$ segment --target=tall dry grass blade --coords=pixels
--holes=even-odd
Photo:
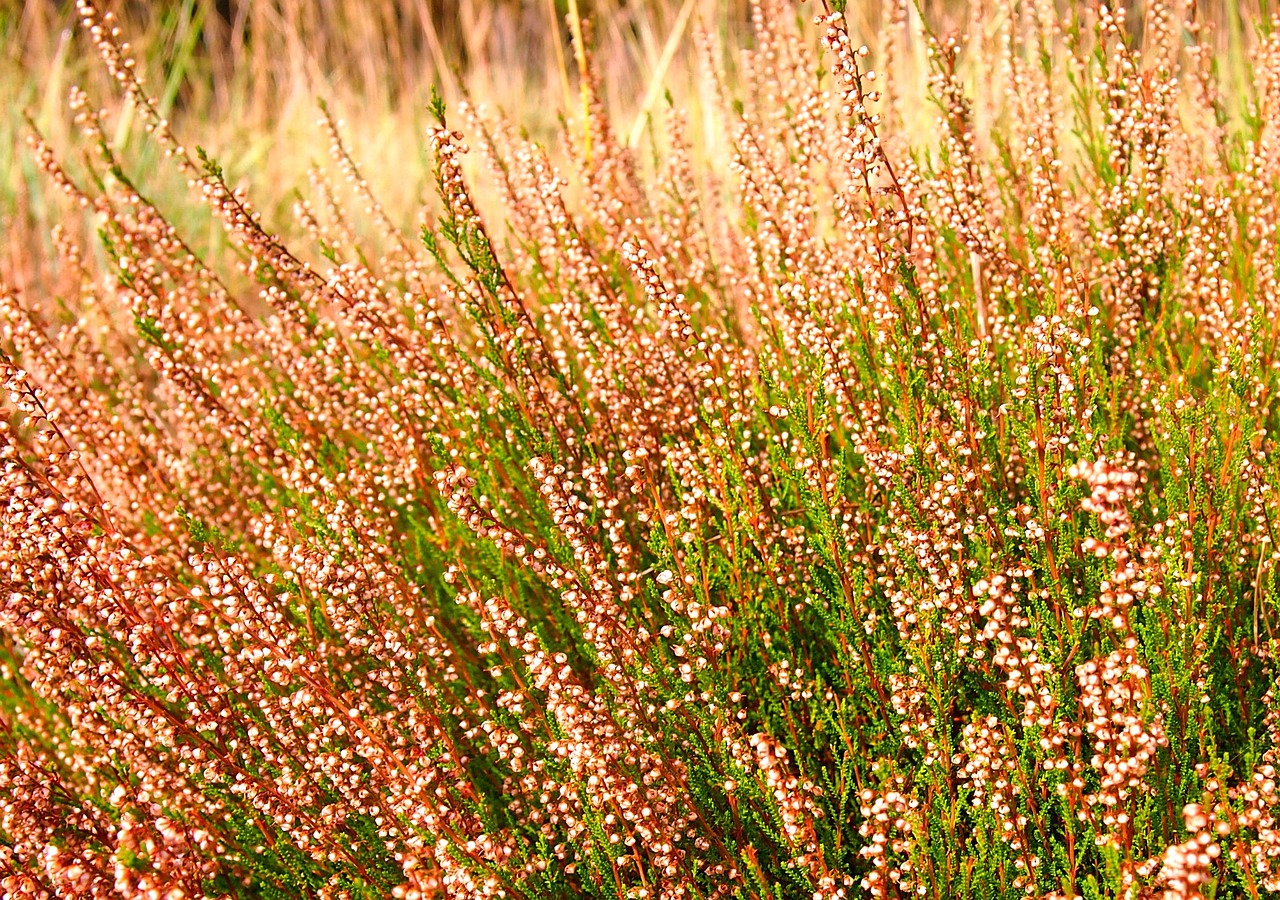
[[[694,9],[696,0],[685,0],[670,33],[665,43],[661,55],[650,76],[649,83],[640,107],[627,136],[626,147],[633,149],[637,147],[653,108],[661,94],[664,80],[668,69],[676,53]]]
[[[581,17],[577,0],[568,0],[568,11],[569,23],[572,33],[579,78],[580,107],[582,119],[583,157],[590,166],[592,154],[591,120],[591,97],[590,76]]]

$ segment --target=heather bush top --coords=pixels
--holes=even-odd
[[[870,54],[838,11],[759,0],[732,79],[710,30],[692,31],[721,144],[696,142],[680,105],[658,103],[638,149],[618,138],[584,51],[581,93],[554,147],[533,144],[511,119],[466,102],[434,103],[426,172],[436,189],[415,227],[401,228],[371,191],[360,141],[322,107],[329,161],[298,186],[291,214],[262,216],[212,159],[173,134],[110,17],[83,0],[78,11],[119,96],[71,95],[77,139],[57,147],[30,126],[30,153],[60,197],[46,279],[0,287],[0,460],[0,886],[4,897],[241,897],[693,900],[1260,897],[1280,891],[1280,697],[1276,696],[1277,373],[1280,369],[1280,34],[1259,26],[1248,60],[1222,58],[1192,4],[1148,2],[1138,27],[1119,7],[1002,1],[975,8],[969,35],[932,33],[900,2]],[[120,115],[146,123],[162,172],[135,172],[108,135]],[[913,53],[927,67],[924,85],[893,78]],[[147,185],[167,172],[190,191],[153,197]],[[221,242],[190,225],[203,216],[222,228]],[[1228,91],[1219,68],[1246,73]]]

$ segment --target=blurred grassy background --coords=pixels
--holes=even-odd
[[[307,166],[323,159],[327,148],[315,125],[319,97],[344,121],[366,175],[392,213],[410,225],[422,198],[427,97],[435,84],[451,102],[464,93],[481,104],[507,112],[534,136],[551,142],[560,110],[576,110],[578,78],[567,22],[575,12],[589,22],[596,66],[611,110],[627,135],[650,98],[656,71],[694,124],[693,138],[704,144],[721,140],[696,73],[692,31],[701,27],[726,49],[750,44],[750,0],[199,0],[99,0],[117,15],[148,84],[181,139],[204,146],[221,162],[232,182],[253,189],[260,206],[270,200],[286,207],[292,198],[282,189],[305,186]],[[31,267],[34,247],[57,217],[45,204],[45,188],[23,141],[26,113],[58,149],[74,146],[65,96],[73,84],[86,88],[94,102],[113,111],[111,137],[131,171],[149,179],[156,159],[76,23],[75,4],[64,0],[0,0],[0,205],[11,273]],[[918,64],[895,78],[923,79],[921,22],[939,32],[965,28],[971,21],[998,22],[995,0],[922,0],[913,5],[902,38]],[[1275,0],[1223,0],[1198,6],[1230,53],[1224,58],[1242,65],[1250,35],[1272,14]],[[846,14],[853,34],[875,49],[891,0],[850,0]],[[819,6],[814,0],[796,4],[797,17],[807,22]],[[1131,27],[1139,38],[1142,2],[1132,0]],[[1077,6],[1072,0],[1056,0],[1064,16]]]
[[[362,151],[383,158],[410,128],[418,132],[431,86],[438,85],[449,101],[465,92],[479,102],[506,109],[535,134],[549,134],[578,83],[567,24],[569,0],[185,0],[151,3],[106,1],[132,43],[149,88],[180,135],[206,143],[231,172],[251,171],[266,175],[277,164],[297,166],[297,147],[280,154],[271,152],[301,132],[310,133],[319,97],[359,132]],[[0,88],[5,98],[0,149],[5,191],[30,186],[13,178],[24,109],[57,144],[66,135],[65,95],[70,84],[84,86],[97,101],[109,105],[115,93],[76,23],[74,2],[0,2]],[[718,29],[723,37],[748,29],[747,0],[689,0],[689,15],[680,16],[686,0],[577,0],[578,11],[593,24],[592,40],[607,95],[617,100],[620,111],[634,110],[675,26],[682,25],[672,76],[690,61],[690,19]],[[129,134],[127,115],[114,136],[123,143]]]

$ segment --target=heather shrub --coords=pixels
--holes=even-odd
[[[1193,4],[1148,2],[1136,23],[1120,5],[975,4],[968,34],[929,30],[905,3],[893,5],[873,55],[835,10],[759,0],[732,71],[708,30],[692,31],[723,145],[695,139],[684,109],[660,102],[637,149],[619,136],[589,64],[554,147],[536,144],[509,118],[467,102],[433,101],[425,171],[435,189],[415,227],[401,227],[371,189],[360,140],[321,107],[329,159],[271,216],[163,118],[112,20],[87,0],[78,9],[118,96],[70,95],[77,138],[62,146],[28,126],[30,153],[62,200],[45,279],[0,288],[0,366],[7,389],[0,447],[0,885],[6,897],[752,898],[1266,897],[1280,890],[1280,699],[1276,695],[1276,413],[1280,230],[1280,36],[1259,22],[1247,58],[1224,57]],[[121,114],[145,123],[160,172],[135,172],[107,135]],[[185,196],[148,190],[163,177],[187,182]]]

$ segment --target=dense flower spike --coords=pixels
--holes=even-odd
[[[79,0],[84,46],[100,55],[116,100],[71,90],[72,147],[29,126],[28,149],[61,216],[37,278],[0,279],[0,893],[11,898],[394,897],[400,900],[775,900],[1259,896],[1280,890],[1279,471],[1274,465],[1279,375],[1280,23],[1225,67],[1196,3],[1078,4],[1064,20],[1051,2],[972,4],[968,33],[932,29],[931,4],[888,3],[882,35],[848,13],[750,0],[751,47],[729,68],[708,21],[695,31],[706,102],[649,108],[624,142],[584,45],[579,99],[551,147],[477,103],[434,104],[424,172],[396,171],[394,190],[433,193],[415,229],[400,228],[376,152],[325,105],[300,194],[271,194],[181,145],[110,14]],[[136,171],[129,121],[190,193],[176,198]]]

